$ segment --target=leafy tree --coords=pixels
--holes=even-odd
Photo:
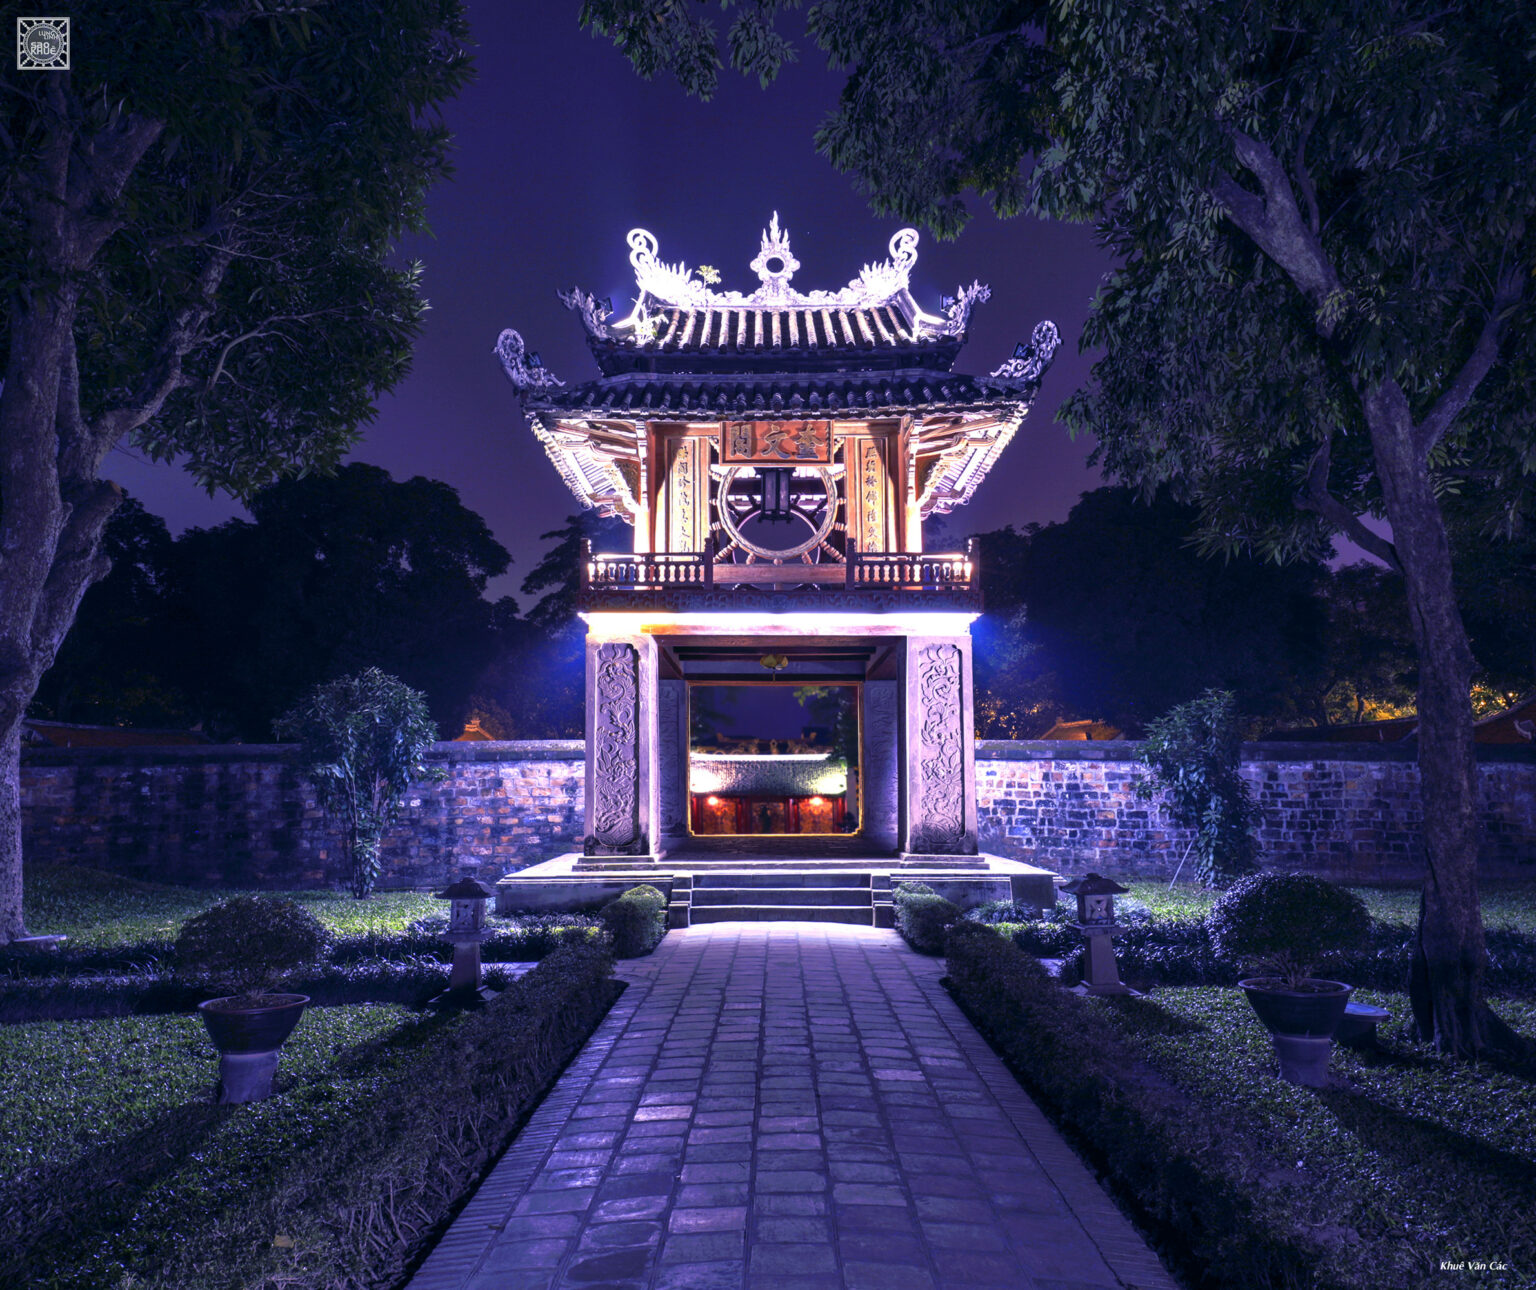
[[[622,520],[587,511],[568,517],[564,527],[539,535],[551,544],[520,586],[525,595],[539,597],[524,618],[504,624],[501,649],[477,686],[471,707],[488,719],[488,727],[501,738],[580,738],[584,733],[584,629],[576,615],[584,541],[600,552],[629,549],[632,532]]]
[[[1199,511],[1172,500],[1164,489],[1146,502],[1126,488],[1105,487],[1086,493],[1064,521],[999,540],[1008,533],[981,536],[987,618],[1003,615],[1004,628],[978,634],[979,686],[1018,685],[1025,705],[1039,706],[1043,695],[1029,683],[1048,681],[1062,711],[1107,721],[1136,734],[1155,716],[1213,686],[1234,691],[1238,710],[1249,720],[1290,716],[1300,691],[1318,669],[1323,648],[1323,608],[1316,591],[1327,573],[1311,561],[1282,566],[1240,554],[1226,560],[1205,559],[1191,546]],[[1000,569],[994,571],[987,552],[1012,546]],[[993,660],[999,649],[1008,663],[998,669]]]
[[[1257,807],[1240,771],[1241,733],[1234,696],[1230,692],[1211,689],[1151,722],[1137,757],[1152,770],[1150,780],[1137,780],[1136,793],[1145,800],[1160,795],[1172,820],[1196,831],[1189,847],[1196,855],[1196,875],[1205,887],[1223,887],[1254,870],[1256,849],[1251,829],[1257,818]]]
[[[1513,0],[1443,7],[1423,0],[1219,0],[1195,10],[1169,0],[1127,6],[1115,0],[921,0],[894,8],[868,0],[829,0],[808,11],[809,34],[848,75],[838,109],[816,135],[824,152],[870,190],[876,207],[954,234],[965,222],[964,190],[984,192],[996,210],[1091,221],[1121,263],[1095,301],[1083,342],[1102,351],[1091,382],[1064,410],[1070,428],[1099,436],[1099,457],[1112,476],[1148,489],[1166,480],[1202,507],[1207,545],[1289,557],[1322,553],[1331,534],[1343,533],[1404,577],[1418,663],[1419,748],[1427,872],[1409,989],[1420,1034],[1458,1055],[1525,1047],[1485,1004],[1486,947],[1477,894],[1479,787],[1471,730],[1472,651],[1458,610],[1442,498],[1460,477],[1479,480],[1500,523],[1528,509],[1536,447],[1536,409],[1529,398],[1536,348],[1529,297],[1536,258],[1536,186],[1528,183],[1536,116],[1528,56],[1536,38],[1536,9]],[[722,62],[712,25],[679,0],[587,0],[582,20],[614,38],[643,74],[670,67],[693,92],[710,93]],[[793,50],[773,28],[776,0],[737,8],[727,38],[733,65],[769,80]],[[1362,522],[1370,513],[1386,517],[1390,540]]]
[[[173,602],[166,649],[179,660],[178,672],[209,722],[255,740],[267,738],[274,718],[314,684],[368,667],[380,667],[425,693],[441,728],[458,730],[478,678],[496,652],[498,610],[483,598],[488,579],[504,572],[510,559],[479,516],[466,508],[450,485],[420,477],[396,483],[383,468],[354,462],[329,475],[279,481],[251,497],[252,521],[234,520],[209,530],[191,530],[176,542]]]
[[[1328,619],[1324,660],[1311,703],[1311,713],[1317,725],[1348,724],[1413,714],[1416,669],[1410,623],[1400,576],[1377,565],[1361,563],[1339,568],[1321,585]]]
[[[163,519],[146,511],[137,500],[126,495],[104,528],[101,550],[111,564],[110,572],[85,593],[74,624],[39,685],[31,712],[60,721],[115,725],[162,726],[196,722],[192,702],[179,683],[167,651],[167,604],[172,582],[173,543]]]
[[[0,942],[22,934],[19,725],[88,587],[107,572],[100,539],[120,493],[98,474],[109,449],[127,440],[157,460],[180,460],[203,485],[245,494],[284,471],[325,469],[336,463],[370,413],[373,397],[404,375],[422,311],[417,268],[390,265],[389,249],[402,229],[421,227],[425,189],[445,171],[447,136],[433,112],[468,76],[460,0],[383,0],[375,4],[331,4],[323,0],[123,3],[94,0],[72,10],[81,36],[70,71],[0,71],[0,362],[0,498]]]
[[[352,894],[361,900],[371,895],[379,874],[381,840],[386,829],[397,818],[411,784],[432,777],[424,759],[439,735],[423,695],[375,667],[321,685],[275,723],[278,736],[302,745],[301,771],[313,782],[325,810],[341,824]]]

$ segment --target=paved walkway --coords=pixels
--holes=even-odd
[[[832,924],[724,923],[671,932],[653,956],[623,965],[629,988],[411,1282],[408,1290],[1012,1290],[1174,1290],[1159,1262],[938,984],[943,963],[911,953],[893,932]]]

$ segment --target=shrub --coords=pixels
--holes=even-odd
[[[943,953],[945,931],[952,924],[962,921],[962,911],[952,902],[934,892],[932,888],[923,883],[898,883],[893,891],[893,903],[897,930],[910,946],[919,953],[934,955]]]
[[[273,724],[279,738],[294,740],[302,745],[302,771],[313,783],[326,811],[340,821],[354,896],[368,898],[378,878],[382,835],[398,814],[411,783],[430,777],[424,758],[439,736],[424,695],[377,668],[371,668],[317,687],[297,706]]]
[[[667,898],[659,889],[643,883],[628,890],[602,908],[599,917],[612,936],[614,954],[621,958],[639,957],[651,953],[666,933]]]
[[[1236,884],[1218,900],[1204,921],[1213,947],[1221,958],[1247,961],[1259,970],[1275,973],[1293,988],[1310,975],[1319,960],[1355,948],[1369,937],[1372,924],[1363,902],[1354,893],[1309,874],[1256,874]]]
[[[174,952],[177,966],[185,976],[233,988],[235,993],[249,1000],[272,986],[279,977],[319,957],[329,944],[329,934],[317,919],[291,900],[258,896],[235,896],[186,921],[176,939]]]
[[[1310,1228],[1283,1222],[1263,1195],[1253,1196],[1245,1182],[1265,1153],[1261,1144],[1245,1138],[1239,1126],[1213,1119],[1193,1097],[1159,1077],[1116,1032],[1099,1009],[1103,1001],[1080,999],[1063,989],[1037,962],[982,926],[961,921],[951,929],[946,945],[948,984],[960,1004],[1055,1120],[1066,1123],[1095,1166],[1109,1174],[1143,1220],[1149,1220],[1186,1247],[1214,1287],[1311,1286],[1324,1249]]]
[[[132,1152],[94,1151],[67,1168],[67,1175],[35,1176],[2,1196],[6,1213],[18,1219],[18,1239],[0,1247],[0,1285],[47,1285],[69,1290],[152,1284],[160,1290],[208,1290],[283,1286],[295,1290],[337,1290],[396,1285],[512,1137],[522,1117],[607,1010],[616,995],[610,954],[600,945],[564,946],[481,1010],[429,1018],[347,1053],[322,1078],[292,1086],[252,1108],[183,1107],[157,1119],[134,1138]]]
[[[1233,694],[1213,689],[1150,723],[1137,757],[1152,770],[1151,781],[1137,780],[1136,793],[1145,800],[1161,792],[1166,811],[1178,825],[1196,830],[1191,846],[1196,856],[1196,873],[1206,887],[1221,887],[1254,869],[1256,848],[1250,831],[1258,812],[1246,782],[1241,778],[1239,766],[1241,738]]]

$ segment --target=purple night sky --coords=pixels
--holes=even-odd
[[[409,378],[384,399],[352,458],[384,466],[399,480],[418,474],[449,482],[513,554],[515,564],[494,590],[511,593],[537,557],[539,536],[578,508],[531,435],[491,349],[500,329],[515,326],[557,376],[575,382],[595,373],[579,320],[556,300],[556,289],[579,284],[621,305],[635,294],[624,235],[638,225],[657,235],[662,259],[720,268],[723,289],[751,290],[757,284],[747,266],[775,209],[802,265],[793,283],[798,289],[840,288],[868,261],[884,259],[898,220],[874,218],[852,184],[813,151],[812,130],[834,102],[841,80],[809,45],[769,90],[728,71],[712,104],[689,99],[669,78],[643,83],[613,46],[578,29],[574,5],[483,0],[469,5],[478,78],[447,110],[456,145],[456,175],[430,194],[431,236],[409,240],[403,254],[423,260],[429,312]],[[1076,351],[1090,300],[1110,261],[1094,245],[1089,228],[978,214],[959,241],[944,244],[923,233],[912,290],[927,309],[974,277],[992,286],[992,299],[978,308],[959,369],[986,373],[1003,361],[1042,317],[1057,322],[1063,343],[1034,410],[968,509],[955,515],[950,529],[961,533],[1061,519],[1082,492],[1101,482],[1084,464],[1091,444],[1071,441],[1053,418],[1058,404],[1087,377],[1089,362]],[[207,498],[177,468],[149,465],[120,450],[109,458],[104,471],[168,521],[173,532],[243,513],[228,497]]]

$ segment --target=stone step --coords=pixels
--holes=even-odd
[[[798,886],[779,888],[753,887],[694,887],[692,897],[692,907],[726,905],[759,905],[767,907],[798,907],[802,906],[871,908],[871,894],[868,888]]]
[[[825,871],[799,872],[788,870],[750,871],[734,869],[727,871],[708,871],[695,874],[695,889],[716,888],[790,888],[795,887],[840,888],[869,892],[871,875],[867,872],[847,872]]]
[[[803,921],[832,922],[865,926],[874,926],[873,911],[868,904],[858,907],[813,905],[793,906],[737,905],[702,905],[695,904],[690,911],[690,920],[694,924],[734,921]]]

